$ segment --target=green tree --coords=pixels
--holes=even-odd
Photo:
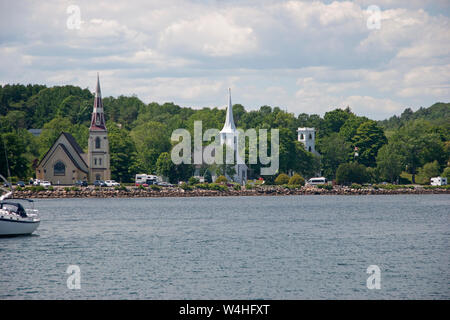
[[[16,176],[22,179],[26,179],[31,174],[30,169],[29,162],[26,157],[26,153],[27,149],[24,141],[21,136],[14,132],[0,134],[0,172],[4,177],[8,177],[8,168],[7,163],[8,163],[11,176]]]
[[[348,107],[347,109],[344,110],[340,109],[336,109],[332,111],[325,113],[324,118],[321,129],[319,133],[319,137],[331,134],[333,132],[338,133],[346,121],[353,115]]]
[[[450,179],[450,167],[446,167],[443,171],[441,176],[444,177],[448,179]]]
[[[156,165],[156,170],[157,174],[162,176],[167,179],[171,182],[175,182],[176,178],[176,175],[175,166],[172,161],[169,153],[168,152],[165,152],[161,153],[157,160]]]
[[[348,185],[352,183],[359,183],[361,184],[367,182],[369,177],[368,177],[365,166],[355,162],[350,163],[345,163],[340,165],[337,170],[336,175],[336,182],[339,184]]]
[[[440,166],[437,160],[435,160],[435,161],[427,163],[422,167],[418,169],[418,182],[422,184],[429,184],[432,177],[438,177],[441,171]]]
[[[169,138],[170,132],[167,131],[166,125],[153,121],[149,121],[138,126],[132,130],[130,134],[136,146],[137,154],[137,163],[140,169],[148,173],[155,172],[156,168],[156,162],[161,153],[170,151],[171,147]]]
[[[446,154],[444,151],[444,144],[442,141],[442,136],[435,130],[437,129],[425,121],[417,120],[402,127],[392,136],[391,141],[394,147],[402,157],[404,166],[406,166],[407,172],[412,173],[412,182],[415,183],[415,176],[419,167],[423,166],[425,163],[437,160],[439,163],[444,164],[446,159]]]
[[[321,139],[320,140],[319,150],[322,156],[321,162],[323,173],[323,175],[329,179],[335,179],[336,171],[340,164],[347,162],[351,151],[350,143],[346,141],[344,137],[336,133],[332,133],[332,134]]]
[[[377,161],[377,167],[379,171],[381,179],[391,182],[397,181],[401,173],[403,168],[402,157],[399,153],[395,146],[391,144],[386,144],[378,150]]]
[[[114,123],[108,121],[108,135],[110,154],[110,159],[111,175],[113,179],[122,182],[131,182],[137,170],[136,165],[136,149],[134,143],[126,129],[121,129]]]
[[[358,162],[368,166],[372,167],[376,166],[376,158],[378,151],[387,141],[387,140],[381,127],[379,127],[375,121],[370,120],[361,124],[357,129],[356,134],[353,138],[353,145],[358,148],[358,157],[356,158]]]

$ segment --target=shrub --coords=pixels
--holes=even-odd
[[[332,190],[333,188],[333,186],[328,184],[320,184],[322,185],[317,185],[317,188],[321,189]]]
[[[199,183],[200,182],[198,178],[194,177],[190,177],[188,181],[189,185],[195,185]]]
[[[68,187],[64,187],[64,190],[67,192],[71,191],[70,190],[70,188]]]
[[[24,189],[22,187],[18,186],[14,189],[17,191],[23,191]]]
[[[362,185],[355,183],[354,182],[351,186],[352,189],[361,189],[362,187]]]
[[[289,182],[289,176],[283,173],[282,173],[280,174],[279,174],[277,178],[275,180],[275,184],[277,185],[281,185],[288,184]]]
[[[73,186],[69,189],[72,191],[80,191],[80,189],[74,186]]]
[[[208,190],[209,188],[209,184],[205,183],[198,183],[200,184],[196,184],[195,187],[199,189]]]
[[[123,185],[122,184],[119,186],[115,186],[114,189],[116,190],[120,190],[125,191],[128,189]]]
[[[247,183],[245,186],[245,188],[249,190],[254,188],[255,186],[251,184]]]
[[[344,163],[339,166],[336,173],[336,181],[338,184],[349,185],[352,183],[362,184],[368,181],[368,177],[367,175],[366,168],[364,165],[353,162],[351,163]]]
[[[228,189],[228,187],[226,185],[214,183],[210,183],[212,184],[209,184],[210,190],[225,191],[229,190]]]
[[[288,184],[291,185],[299,185],[303,186],[305,184],[305,180],[302,176],[298,174],[294,174],[289,180]]]
[[[44,187],[39,185],[40,186],[33,186],[31,187],[31,191],[35,192],[44,191],[45,189]]]
[[[143,190],[146,188],[141,184],[139,184],[138,189]]]
[[[150,189],[156,191],[160,191],[161,189],[161,187],[157,185],[153,184],[151,186],[150,184]]]
[[[218,183],[227,183],[228,181],[226,177],[222,175],[218,177],[217,178],[215,181],[216,185]]]
[[[193,187],[184,182],[180,185],[180,188],[186,191],[192,190],[193,188]]]
[[[50,191],[54,191],[54,187],[53,186],[49,186],[48,189]]]
[[[237,184],[236,183],[233,187],[233,189],[237,191],[241,190],[241,185]]]

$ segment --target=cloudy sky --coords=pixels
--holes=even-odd
[[[427,107],[437,101],[450,102],[450,1],[403,0],[337,1],[207,0],[87,1],[83,0],[63,1],[47,1],[0,0],[0,84],[12,83],[57,85],[72,84],[93,90],[99,71],[103,96],[136,95],[145,102],[173,102],[182,106],[199,107],[225,107],[228,86],[232,88],[233,102],[243,104],[248,111],[265,104],[279,107],[294,113],[323,113],[334,108],[350,106],[357,114],[379,119],[400,113],[406,107]]]

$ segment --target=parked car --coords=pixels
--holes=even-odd
[[[34,179],[33,185],[35,186],[39,186],[41,182],[41,180],[37,179],[35,181]]]
[[[75,185],[85,187],[89,186],[88,185],[87,181],[77,180],[75,183]]]
[[[12,186],[11,183],[7,182],[6,182],[2,185],[6,188],[8,188]]]
[[[95,180],[94,182],[94,186],[101,187],[105,187],[107,186],[105,182],[106,181],[100,180]]]
[[[25,186],[25,183],[22,181],[18,181],[17,183],[17,187],[18,186],[22,188],[26,187]]]
[[[163,182],[158,182],[157,185],[165,187],[173,187],[173,185],[167,182],[161,181]]]
[[[106,180],[105,183],[108,187],[120,186],[120,183],[119,183],[114,180]]]
[[[42,186],[45,188],[47,188],[51,186],[51,183],[48,181],[41,181],[40,184]]]
[[[136,181],[135,186],[140,186],[147,187],[150,185],[146,183],[141,183],[137,182]]]
[[[306,185],[316,185],[327,184],[328,182],[328,180],[324,177],[317,177],[309,179],[306,183]]]

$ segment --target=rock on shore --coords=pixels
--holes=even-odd
[[[74,190],[66,190],[60,187],[56,187],[52,190],[34,191],[30,190],[14,191],[14,198],[129,198],[152,197],[197,197],[220,196],[263,196],[306,195],[384,195],[407,194],[450,194],[450,189],[438,188],[422,188],[424,187],[391,189],[359,188],[356,189],[349,187],[336,186],[330,190],[313,187],[289,188],[278,186],[267,186],[250,189],[234,190],[232,187],[225,191],[195,189],[191,190],[184,190],[180,188],[161,188],[161,190],[152,190],[151,188],[141,189],[133,187],[129,187],[123,190],[116,190],[112,188],[105,188],[97,189],[90,187]]]

